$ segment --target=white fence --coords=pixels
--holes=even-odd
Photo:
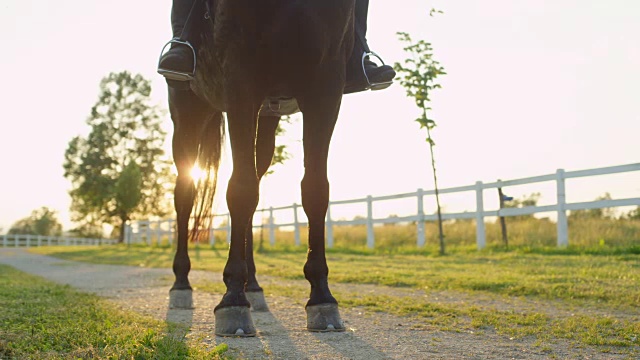
[[[566,202],[565,180],[569,179],[640,171],[640,163],[568,172],[561,169],[552,174],[489,183],[477,182],[473,185],[440,189],[440,194],[475,192],[476,208],[475,212],[442,213],[443,220],[461,219],[476,219],[476,242],[479,249],[486,247],[485,217],[504,217],[534,214],[544,212],[557,212],[557,246],[562,247],[569,245],[569,237],[567,211],[618,207],[625,206],[640,206],[640,197],[620,199],[570,203]],[[374,225],[379,224],[415,222],[417,226],[416,243],[419,248],[425,245],[425,221],[437,221],[437,214],[424,214],[424,197],[435,195],[435,191],[419,189],[415,192],[375,197],[371,196],[358,199],[330,201],[326,219],[326,231],[327,245],[330,249],[334,244],[333,227],[347,225],[367,225],[367,246],[372,249],[375,245]],[[544,182],[555,182],[556,194],[556,203],[551,205],[516,208],[504,208],[496,210],[485,210],[484,203],[485,190],[495,189]],[[295,245],[300,245],[300,227],[306,226],[307,222],[300,220],[301,205],[295,204],[290,206],[276,207],[256,211],[269,213],[267,225],[254,225],[254,229],[264,226],[268,229],[268,237],[271,245],[275,244],[275,230],[282,227],[294,228]],[[127,227],[127,242],[146,242],[151,245],[154,237],[158,243],[164,236],[171,244],[175,238],[174,219],[166,220],[134,222]],[[379,202],[408,198],[415,199],[416,215],[400,217],[374,218],[373,213],[374,205]],[[366,203],[366,217],[350,220],[332,220],[331,209],[341,205]],[[230,219],[228,214],[216,215],[225,218],[224,225],[209,229],[209,243],[213,244],[215,231],[225,231],[228,243],[230,239]],[[273,213],[277,211],[293,211],[293,222],[285,223],[276,223]]]
[[[115,244],[118,240],[110,239],[98,239],[48,236],[36,235],[8,234],[0,235],[0,247],[25,247],[50,246],[66,246],[89,245],[100,245]]]

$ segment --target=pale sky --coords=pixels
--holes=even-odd
[[[416,0],[374,1],[370,4],[369,43],[389,64],[406,58],[395,32],[404,31],[433,43],[435,55],[449,74],[442,78],[443,89],[433,96],[433,116],[439,125],[434,132],[440,187],[448,187],[552,173],[559,168],[575,170],[639,162],[640,115],[638,111],[640,79],[640,2],[634,0],[420,1]],[[3,36],[0,63],[2,71],[0,137],[0,228],[8,229],[12,223],[44,205],[57,210],[68,230],[69,182],[63,178],[62,158],[71,137],[89,131],[84,122],[97,98],[99,80],[112,71],[128,70],[154,80],[154,101],[166,108],[166,89],[162,78],[155,73],[158,53],[170,36],[170,1],[142,0],[89,1],[85,0],[0,0],[0,32]],[[385,91],[345,96],[331,148],[329,163],[332,200],[409,192],[433,187],[424,133],[414,121],[419,111],[397,83]],[[300,201],[299,184],[302,177],[301,130],[299,124],[289,126],[287,136],[279,142],[287,144],[295,157],[264,181],[261,206],[281,206]],[[608,191],[615,198],[640,197],[640,176],[630,174],[569,182],[567,186],[568,201],[588,201]],[[505,190],[515,197],[541,190],[543,203],[554,203],[553,185],[549,184]],[[473,210],[473,202],[457,201],[444,197],[446,210]],[[446,12],[432,19],[427,14],[433,6]],[[393,208],[392,212],[413,211],[413,204],[406,209]]]

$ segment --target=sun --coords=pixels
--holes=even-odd
[[[197,183],[202,179],[203,179],[205,175],[205,171],[200,168],[201,167],[195,166],[194,166],[190,172],[190,176],[191,176],[195,183]]]

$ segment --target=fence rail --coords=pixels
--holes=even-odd
[[[6,234],[4,235],[0,235],[0,247],[26,247],[51,246],[67,246],[90,245],[100,245],[115,244],[118,240],[110,239],[80,238],[67,237],[49,236],[22,234]]]
[[[640,197],[621,199],[566,203],[566,179],[634,172],[640,171],[640,163],[568,172],[559,168],[555,173],[525,178],[498,181],[486,183],[479,181],[471,185],[440,189],[439,194],[475,192],[476,209],[472,212],[442,213],[443,220],[463,219],[476,219],[476,241],[478,249],[486,247],[485,217],[505,217],[527,215],[544,212],[557,212],[557,246],[562,247],[569,245],[569,235],[567,211],[583,210],[627,206],[640,206]],[[333,201],[329,203],[326,219],[326,230],[327,246],[331,248],[334,244],[333,227],[348,225],[367,225],[367,246],[372,249],[375,245],[374,225],[382,224],[414,222],[417,224],[416,243],[419,248],[425,245],[425,221],[436,221],[438,216],[424,213],[424,197],[435,195],[435,190],[418,189],[414,192],[380,196],[368,196],[363,198]],[[533,206],[518,208],[503,208],[496,210],[485,210],[484,201],[485,190],[502,189],[509,187],[544,182],[556,182],[556,203],[551,205]],[[275,245],[275,230],[282,227],[293,227],[295,244],[300,245],[300,228],[308,225],[306,221],[301,221],[298,213],[301,206],[295,203],[289,206],[274,207],[258,210],[269,214],[267,225],[254,224],[254,229],[264,226],[268,229],[270,245]],[[174,219],[153,221],[140,221],[128,224],[127,233],[127,242],[146,242],[151,245],[154,235],[159,243],[162,237],[172,243],[175,237]],[[416,215],[400,217],[374,218],[373,212],[375,202],[414,198],[416,202]],[[335,206],[366,203],[366,217],[352,220],[333,220],[331,212]],[[226,217],[225,225],[209,229],[209,243],[213,244],[215,231],[225,231],[228,243],[230,239],[230,214],[221,214],[216,216]],[[274,211],[293,211],[293,222],[275,223]]]

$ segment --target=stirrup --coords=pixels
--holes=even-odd
[[[162,75],[166,78],[170,80],[181,81],[189,81],[194,79],[196,70],[196,53],[195,49],[189,42],[174,38],[165,44],[162,49],[158,63],[158,67],[157,72]],[[177,44],[187,46],[190,48],[193,54],[193,69],[190,73],[186,72],[182,72],[169,69],[161,68],[160,65],[163,56],[167,47],[173,44]]]
[[[373,52],[368,52],[364,51],[362,55],[361,62],[361,75],[356,80],[352,80],[347,83],[344,90],[343,94],[348,94],[366,91],[370,90],[374,91],[388,88],[393,82],[393,80],[385,82],[376,83],[372,83],[367,74],[365,66],[365,61],[368,57],[372,56],[377,58],[382,64],[383,67],[385,64],[381,57],[377,54]]]
[[[369,86],[365,90],[371,89],[373,91],[382,90],[387,88],[393,84],[393,80],[388,81],[386,82],[372,83],[368,77],[366,71],[364,63],[366,58],[372,56],[377,58],[381,62],[383,66],[386,65],[381,57],[377,53],[370,51],[372,52],[364,52],[362,58],[362,70]]]

